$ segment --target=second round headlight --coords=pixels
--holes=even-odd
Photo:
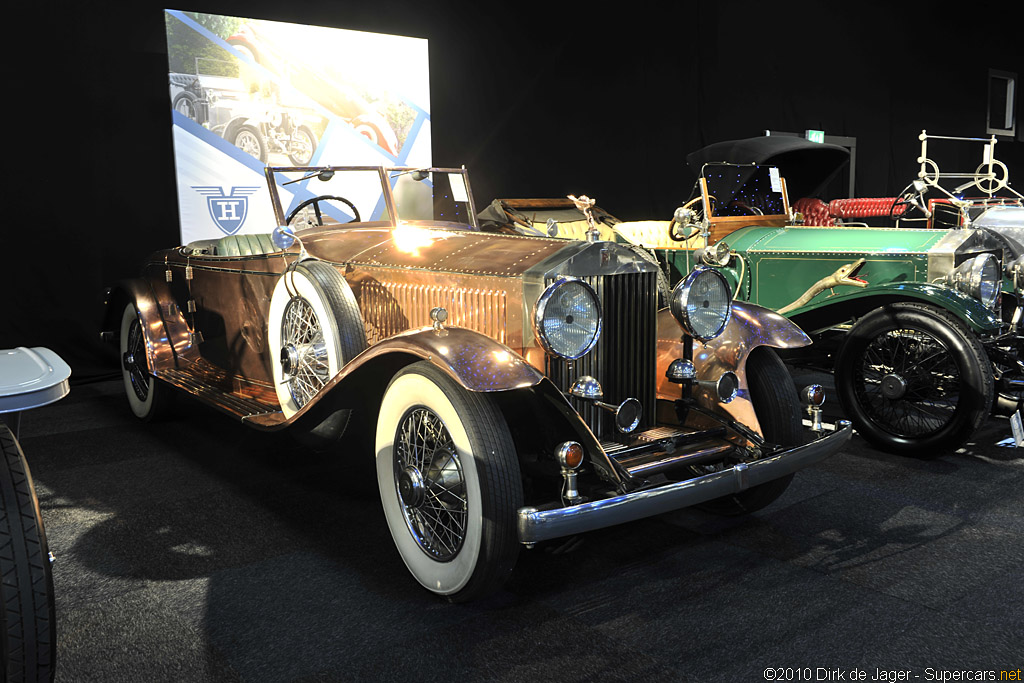
[[[994,308],[1001,286],[1001,275],[999,261],[993,254],[984,253],[967,260],[962,263],[947,277],[947,283],[964,293],[977,299],[990,308]]]
[[[731,314],[731,290],[725,278],[718,270],[708,267],[697,267],[685,278],[676,285],[671,295],[670,306],[672,314],[688,334],[703,342],[709,341],[721,334],[728,322]]]
[[[601,311],[599,299],[592,287],[582,280],[568,278],[557,280],[544,291],[537,303],[534,315],[534,327],[537,337],[546,352],[570,360],[582,357],[596,345],[601,331]]]

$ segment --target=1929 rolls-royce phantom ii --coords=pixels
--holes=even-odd
[[[493,234],[479,230],[464,168],[268,168],[265,172],[278,225],[267,225],[264,233],[203,240],[150,255],[139,277],[119,283],[109,294],[108,331],[119,340],[124,387],[134,415],[147,420],[159,414],[170,391],[191,395],[255,429],[289,431],[323,448],[361,428],[372,430],[374,453],[338,452],[339,457],[373,457],[386,519],[401,559],[424,588],[454,600],[467,600],[497,589],[511,572],[520,548],[692,505],[734,514],[755,510],[778,498],[795,472],[837,451],[851,436],[849,424],[802,423],[800,399],[774,350],[809,344],[807,336],[788,319],[755,305],[733,301],[727,281],[714,268],[696,268],[671,293],[671,308],[657,310],[656,266],[615,243]],[[808,388],[809,413],[821,402],[820,387]]]

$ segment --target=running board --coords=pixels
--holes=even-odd
[[[255,397],[241,392],[237,389],[230,391],[224,388],[227,383],[222,373],[195,371],[188,369],[176,368],[159,373],[159,379],[186,392],[200,401],[232,416],[242,421],[249,421],[264,427],[270,427],[285,421],[283,414],[276,404],[271,406]]]

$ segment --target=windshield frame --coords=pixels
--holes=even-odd
[[[698,180],[703,212],[709,221],[726,223],[739,222],[749,223],[752,218],[758,221],[783,219],[788,220],[792,212],[785,177],[779,174],[780,188],[780,194],[783,208],[783,212],[779,214],[754,214],[747,216],[718,215],[713,209],[717,202],[711,195],[707,175],[711,167],[749,168],[754,170],[776,168],[778,166],[753,163],[709,162],[703,165]],[[738,187],[743,188],[747,183],[749,179],[744,181]]]
[[[438,167],[380,166],[328,166],[266,166],[264,170],[270,192],[275,218],[279,225],[285,225],[287,216],[281,201],[280,187],[284,184],[276,182],[287,173],[301,173],[305,179],[314,180],[321,172],[375,172],[378,177],[384,203],[385,217],[378,221],[363,220],[358,223],[345,225],[358,225],[371,222],[396,227],[400,224],[437,224],[466,229],[479,230],[471,184],[466,168]],[[467,196],[469,222],[450,222],[433,220],[429,221],[402,219],[395,201],[392,181],[405,174],[410,174],[415,172],[448,174],[460,176],[464,183]]]

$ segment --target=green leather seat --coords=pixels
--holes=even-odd
[[[249,234],[228,236],[220,239],[213,253],[218,256],[246,256],[266,254],[276,252],[281,250],[273,243],[271,234]]]

